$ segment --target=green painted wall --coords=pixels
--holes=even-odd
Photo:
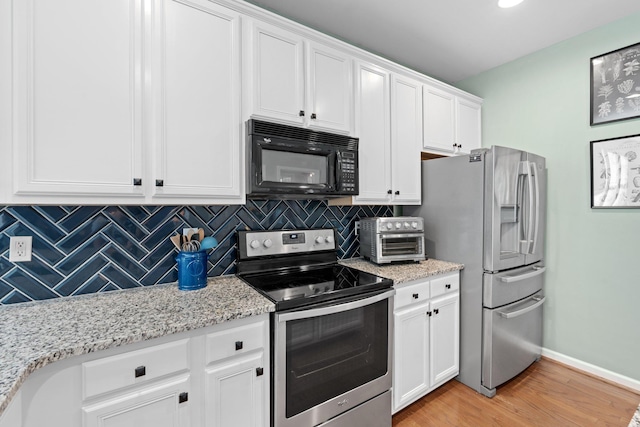
[[[546,157],[548,172],[548,221],[546,251],[546,296],[544,323],[544,347],[640,381],[640,209],[612,210],[594,210],[590,208],[590,176],[589,141],[629,135],[640,134],[640,118],[591,127],[589,123],[590,73],[590,58],[640,42],[640,14],[635,14],[458,83],[458,87],[484,98],[483,111],[483,146],[500,145],[524,149]]]

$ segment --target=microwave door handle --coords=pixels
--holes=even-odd
[[[530,164],[531,175],[532,174],[534,178],[535,190],[535,218],[533,236],[532,248],[530,253],[533,254],[536,252],[536,248],[538,239],[539,224],[540,210],[540,203],[539,205],[540,197],[539,182],[536,163],[532,162]]]
[[[339,152],[336,153],[336,158],[334,172],[335,191],[340,191],[342,187],[342,165],[343,167],[342,154]]]

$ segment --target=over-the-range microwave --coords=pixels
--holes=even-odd
[[[358,138],[335,134],[252,119],[247,122],[247,153],[248,163],[247,196],[254,199],[265,198],[326,198],[358,195]]]

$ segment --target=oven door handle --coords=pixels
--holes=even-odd
[[[283,322],[305,318],[310,318],[333,314],[354,309],[363,307],[383,300],[392,297],[395,293],[395,289],[393,289],[383,293],[370,297],[349,302],[320,308],[303,310],[280,314],[278,316],[278,321]]]
[[[411,233],[391,234],[386,234],[380,233],[379,235],[382,240],[390,238],[402,238],[419,237],[423,236],[423,232],[409,232]]]

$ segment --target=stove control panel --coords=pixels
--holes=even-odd
[[[249,258],[261,256],[291,254],[332,250],[336,251],[335,233],[335,229],[308,229],[306,230],[281,230],[249,231],[240,235],[239,247],[240,253]]]

